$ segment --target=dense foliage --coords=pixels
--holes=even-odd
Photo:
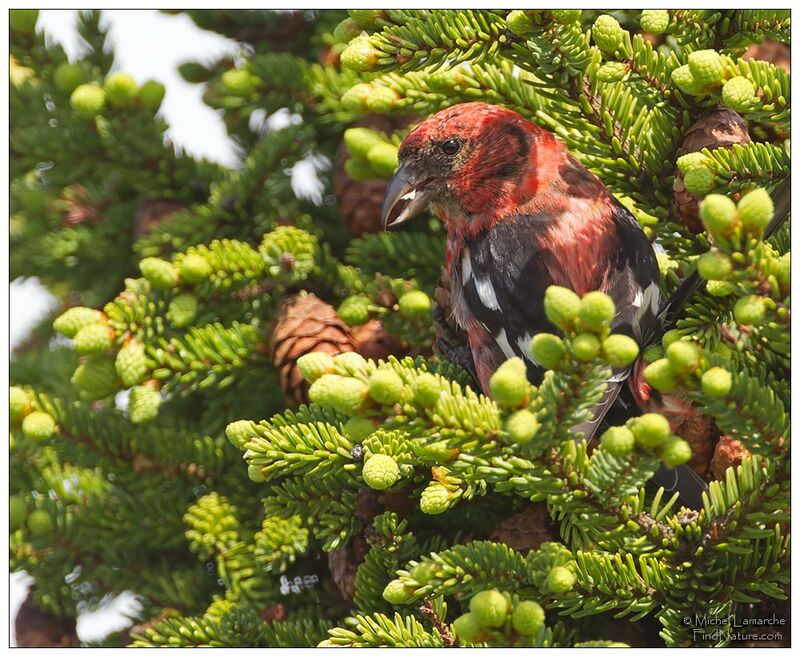
[[[702,620],[789,616],[789,245],[788,209],[790,77],[778,58],[790,39],[789,10],[658,10],[638,11],[520,10],[186,11],[197,25],[240,42],[236,55],[182,64],[180,75],[204,88],[203,102],[219,111],[242,160],[232,169],[185,154],[164,138],[163,86],[118,72],[100,12],[80,14],[81,55],[73,61],[36,26],[37,11],[11,12],[11,276],[40,278],[61,304],[16,352],[11,365],[10,566],[34,577],[34,609],[67,620],[127,589],[142,601],[137,625],[104,641],[105,646],[392,646],[755,645],[730,627]],[[461,337],[446,324],[446,290],[438,288],[444,240],[442,226],[429,216],[404,233],[378,233],[382,190],[397,164],[397,145],[419,119],[458,102],[501,103],[558,135],[636,217],[657,247],[665,298],[697,270],[702,281],[662,341],[644,354],[653,387],[681,393],[697,410],[692,426],[677,426],[652,413],[608,429],[595,450],[570,432],[599,400],[611,367],[631,362],[637,350],[608,332],[608,317],[586,322],[590,295],[551,319],[563,332],[531,346],[550,371],[537,389],[512,358],[493,377],[491,398],[481,393],[467,371],[448,359]],[[689,464],[710,483],[701,509],[691,509],[647,484],[660,462]],[[319,187],[297,194],[301,175],[319,178]]]

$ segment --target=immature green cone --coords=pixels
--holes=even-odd
[[[348,351],[334,355],[334,362],[337,370],[348,374],[359,373],[363,373],[366,367],[366,359],[358,353],[353,351]]]
[[[9,529],[13,532],[24,527],[27,515],[27,506],[23,497],[19,495],[12,495],[9,499]]]
[[[732,376],[728,371],[720,367],[713,367],[706,371],[701,378],[701,386],[704,393],[710,397],[718,398],[726,396],[730,392],[732,385]]]
[[[699,207],[699,211],[700,217],[706,229],[713,234],[720,235],[728,235],[737,221],[737,208],[735,203],[730,199],[725,196],[717,194],[711,194],[704,198]]]
[[[709,280],[706,285],[706,290],[712,295],[716,297],[723,297],[732,294],[736,288],[735,284],[725,281]]]
[[[666,350],[666,353],[670,366],[674,372],[683,375],[690,375],[700,367],[702,355],[700,348],[691,342],[679,340],[669,345]]]
[[[360,182],[369,181],[380,182],[377,175],[366,160],[362,160],[359,156],[352,156],[344,162],[344,169],[347,175],[355,181]]]
[[[372,146],[367,154],[367,160],[374,171],[380,176],[384,178],[388,178],[392,176],[398,167],[398,147],[387,142],[383,142]]]
[[[535,436],[539,428],[539,424],[538,420],[534,414],[526,409],[522,409],[512,414],[506,422],[505,429],[512,443],[521,444],[523,445],[529,443]]]
[[[758,326],[762,323],[765,313],[765,304],[763,298],[755,295],[751,295],[742,298],[737,301],[734,307],[734,318],[738,324]]]
[[[420,499],[420,510],[424,513],[430,515],[438,515],[445,512],[451,505],[452,502],[451,495],[446,486],[436,481],[432,481],[422,492]]]
[[[363,35],[355,38],[351,41],[342,53],[340,59],[342,66],[357,72],[364,72],[372,70],[377,65],[377,61],[380,53],[371,43],[369,36]]]
[[[668,28],[670,19],[669,12],[665,10],[645,10],[641,12],[640,25],[643,32],[658,35],[663,33]]]
[[[589,333],[581,333],[572,340],[570,347],[572,355],[578,360],[586,362],[591,361],[597,357],[601,348],[601,343],[596,335]]]
[[[99,115],[103,111],[106,101],[105,91],[97,83],[89,83],[78,86],[72,93],[70,99],[70,104],[78,113],[86,118],[93,118]]]
[[[371,148],[386,141],[380,132],[363,127],[355,127],[345,130],[343,137],[348,150],[351,154],[360,156],[366,158]]]
[[[620,368],[628,366],[635,360],[639,353],[639,346],[633,338],[622,334],[612,334],[602,341],[602,348],[604,357],[609,364],[615,368]]]
[[[661,392],[669,392],[675,389],[678,383],[667,358],[661,358],[651,363],[644,369],[643,374],[646,381],[657,390]]]
[[[500,627],[504,623],[509,612],[509,604],[507,599],[503,594],[496,590],[480,591],[472,597],[469,604],[470,613],[474,616],[479,625],[486,628],[495,628]]]
[[[722,101],[729,108],[739,112],[744,112],[750,109],[756,104],[757,98],[755,94],[755,88],[752,82],[747,78],[743,76],[737,76],[726,81],[722,89]]]
[[[750,232],[755,234],[760,235],[773,219],[774,215],[774,205],[769,193],[765,190],[760,188],[749,192],[740,199],[737,205],[738,214],[744,228]]]
[[[430,315],[432,308],[432,302],[429,296],[425,292],[418,290],[412,290],[402,295],[398,302],[400,313],[406,317],[411,318],[426,318]]]
[[[592,28],[592,35],[594,43],[602,51],[612,53],[622,46],[625,32],[615,18],[604,13],[597,18]]]
[[[189,253],[182,258],[178,265],[178,270],[181,281],[191,284],[197,284],[208,278],[212,271],[212,268],[208,260],[199,254]]]
[[[53,81],[57,89],[66,94],[70,94],[80,85],[85,82],[85,70],[80,64],[65,62],[57,67],[53,75]]]
[[[611,427],[605,431],[601,437],[601,445],[602,449],[612,455],[620,457],[625,455],[631,452],[635,446],[635,438],[632,432],[626,427]]]
[[[109,350],[113,344],[114,332],[110,327],[104,324],[96,323],[87,325],[80,329],[77,333],[74,338],[73,346],[78,353],[85,354],[98,354]]]
[[[512,10],[506,17],[506,24],[510,32],[517,36],[524,37],[532,34],[534,30],[534,26],[533,22],[524,10]]]
[[[700,85],[704,87],[708,85],[721,82],[724,72],[724,68],[721,56],[714,50],[708,50],[692,51],[688,57],[688,64],[694,80]]]
[[[547,369],[556,369],[563,363],[566,352],[566,348],[562,339],[555,335],[548,333],[537,333],[531,341],[530,350],[531,356],[536,363]]]
[[[118,351],[115,361],[115,370],[124,388],[129,388],[143,381],[147,373],[147,368],[144,348],[143,344],[135,340],[131,339]]]
[[[371,397],[380,404],[385,405],[391,405],[397,403],[401,398],[404,388],[404,382],[396,372],[387,369],[377,371],[369,378],[369,392]]]
[[[327,373],[312,383],[309,389],[309,400],[324,406],[331,407],[345,415],[358,415],[362,409],[368,391],[366,385],[357,379]]]
[[[591,331],[599,332],[608,326],[615,315],[615,308],[613,300],[605,293],[597,291],[586,293],[581,300],[578,316],[581,324]]]
[[[138,90],[137,96],[143,107],[152,111],[158,110],[162,103],[166,92],[164,85],[154,80],[148,80]]]
[[[91,356],[77,367],[70,381],[80,389],[83,397],[89,400],[96,400],[105,398],[114,393],[118,390],[117,377],[114,361],[107,353]]]
[[[375,454],[365,461],[362,471],[362,477],[365,483],[371,488],[378,490],[385,490],[395,484],[400,477],[400,472],[397,463],[391,456],[383,454]]]
[[[463,641],[474,643],[480,642],[482,637],[485,633],[484,629],[480,624],[474,614],[470,613],[466,613],[456,618],[452,625],[454,631],[457,638]]]
[[[238,449],[244,449],[245,444],[256,435],[256,424],[251,420],[240,420],[229,423],[226,427],[226,435],[230,443]]]
[[[350,326],[359,326],[367,323],[370,318],[370,308],[371,302],[369,298],[363,295],[354,295],[344,300],[337,310],[337,313],[344,322]]]
[[[578,9],[555,9],[550,11],[550,16],[554,22],[562,24],[570,24],[580,21],[582,14],[582,10]]]
[[[545,619],[545,613],[542,607],[537,602],[528,600],[517,603],[514,607],[512,614],[512,627],[519,633],[525,636],[532,636],[537,634],[544,625]]]
[[[197,314],[198,302],[196,297],[191,294],[182,294],[177,296],[170,302],[166,316],[169,321],[177,328],[182,328],[191,324],[194,320]]]
[[[313,352],[304,355],[297,359],[296,364],[303,378],[310,383],[312,383],[325,374],[331,373],[334,368],[334,360],[329,354],[321,352]]]
[[[673,70],[670,77],[672,83],[676,86],[683,92],[689,95],[698,95],[701,91],[701,87],[694,77],[688,65],[684,65]]]
[[[692,449],[689,443],[685,440],[677,436],[670,436],[658,449],[658,455],[667,467],[674,467],[686,463],[692,459],[693,455]]]
[[[435,574],[437,570],[437,566],[430,562],[421,562],[409,569],[409,573],[410,577],[420,584],[424,584],[429,582]]]
[[[513,358],[503,362],[490,378],[489,386],[492,397],[498,405],[511,408],[518,407],[527,399],[529,392],[529,385],[525,363],[519,358]]]
[[[621,62],[606,62],[597,70],[597,76],[601,81],[609,83],[620,81],[628,74],[629,70],[628,66]]]
[[[776,276],[779,283],[784,288],[789,287],[791,274],[791,252],[787,252],[778,259]]]
[[[684,174],[695,168],[702,167],[707,167],[709,163],[709,160],[707,156],[701,152],[690,152],[679,157],[676,163],[680,171],[684,173]]]
[[[32,440],[45,440],[51,437],[56,431],[56,423],[52,416],[47,413],[39,411],[34,411],[29,414],[23,419],[21,428],[24,436]]]
[[[53,321],[53,326],[54,330],[68,338],[74,338],[80,329],[88,325],[100,322],[104,316],[102,312],[97,309],[77,306],[68,309]]]
[[[545,583],[546,588],[555,593],[564,593],[572,589],[576,582],[576,578],[572,571],[565,567],[558,566],[551,569],[548,574]]]
[[[9,410],[10,420],[12,424],[18,424],[32,409],[32,405],[29,397],[27,393],[24,389],[17,386],[11,386],[9,390]]]
[[[241,97],[248,97],[256,90],[259,84],[259,80],[245,69],[236,68],[226,71],[222,76],[222,83],[228,93],[234,96]]]
[[[138,87],[133,77],[125,73],[118,72],[108,76],[105,80],[103,87],[107,100],[112,106],[119,107],[129,106],[137,95]]]
[[[664,349],[668,348],[672,344],[682,339],[682,332],[677,329],[672,329],[664,334],[662,338],[662,345]]]
[[[706,195],[715,185],[715,175],[706,167],[699,166],[691,169],[684,174],[684,183],[686,190],[695,195]]]
[[[366,110],[367,101],[374,88],[370,83],[360,83],[355,85],[343,93],[341,100],[342,107],[347,111],[356,112],[361,112]],[[366,152],[362,155],[366,158]]]
[[[671,434],[671,429],[668,420],[660,414],[652,413],[646,413],[634,419],[631,423],[631,430],[638,444],[647,449],[653,448],[665,442]]]
[[[150,283],[154,288],[163,289],[167,289],[173,287],[178,284],[179,275],[177,269],[169,262],[160,258],[152,257],[148,257],[140,260],[139,267],[142,274]]]
[[[547,317],[554,325],[563,330],[569,330],[578,316],[581,302],[580,297],[571,290],[558,286],[549,286],[545,292],[544,305],[545,313]]]
[[[50,535],[54,528],[53,522],[49,513],[42,509],[32,511],[29,515],[26,522],[28,529],[33,536],[38,537],[44,537]]]
[[[701,276],[707,280],[714,280],[721,281],[727,278],[732,272],[732,263],[729,257],[723,253],[711,251],[704,254],[698,259],[698,271]]]
[[[366,98],[366,108],[368,111],[376,114],[387,113],[396,108],[400,99],[399,94],[391,88],[383,86],[374,86],[372,91]]]
[[[358,22],[351,18],[345,18],[336,25],[333,31],[333,37],[337,42],[346,43],[360,34],[362,29]]]
[[[439,399],[442,393],[442,389],[436,377],[429,373],[423,373],[417,377],[412,386],[415,401],[423,407],[429,407],[435,405]]]
[[[154,419],[158,414],[162,399],[160,391],[154,387],[147,385],[134,387],[131,391],[128,409],[128,417],[131,422],[135,424],[140,424],[148,422]]]

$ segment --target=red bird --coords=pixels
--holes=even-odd
[[[449,275],[452,311],[457,324],[466,332],[479,384],[488,393],[488,379],[502,362],[516,355],[527,362],[529,379],[538,385],[544,373],[528,353],[531,340],[538,332],[559,332],[544,315],[544,294],[549,285],[568,287],[580,295],[601,289],[614,300],[618,312],[611,325],[614,331],[628,334],[644,346],[659,324],[659,272],[654,250],[635,218],[616,200],[600,180],[576,160],[559,139],[508,108],[480,103],[468,103],[446,108],[419,124],[399,146],[399,168],[387,187],[382,214],[383,228],[400,225],[429,205],[447,229],[446,268]],[[592,422],[580,427],[590,440],[612,404],[625,404],[618,394],[630,371],[615,372]],[[692,479],[695,488],[704,484],[687,467],[666,477],[665,489],[679,487],[678,474]],[[638,384],[626,399],[642,401]],[[629,409],[627,418],[639,411]]]

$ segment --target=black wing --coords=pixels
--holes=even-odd
[[[593,245],[575,245],[572,255],[583,257],[584,269],[589,258],[592,282],[579,284],[574,280],[575,262],[549,250],[543,232],[557,231],[561,215],[538,214],[517,216],[515,220],[498,223],[469,242],[463,252],[460,270],[464,299],[471,314],[487,329],[506,358],[518,355],[529,363],[529,377],[536,385],[542,380],[543,370],[530,359],[528,347],[533,336],[540,332],[560,332],[547,319],[544,312],[544,294],[549,285],[560,285],[584,292],[590,289],[601,289],[612,297],[618,307],[613,327],[639,340],[654,319],[658,304],[658,268],[652,247],[636,221],[623,207],[615,203],[610,231],[614,233],[607,242],[615,247],[609,252],[593,249]]]

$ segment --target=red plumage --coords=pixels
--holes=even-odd
[[[569,288],[580,295],[598,289],[612,297],[618,310],[610,328],[632,336],[642,347],[657,330],[659,303],[659,273],[653,248],[636,220],[611,194],[600,179],[579,163],[558,138],[508,108],[479,103],[452,106],[423,121],[402,143],[398,152],[400,167],[388,186],[383,209],[383,226],[401,224],[428,205],[447,228],[445,262],[449,277],[451,308],[456,323],[466,332],[478,381],[487,394],[489,378],[502,361],[517,355],[527,362],[529,379],[538,384],[544,372],[529,354],[529,343],[537,332],[559,332],[545,317],[543,302],[546,289],[553,284]],[[581,427],[590,439],[610,407],[624,403],[617,396],[629,374],[615,371],[593,421]],[[640,377],[633,377],[631,392],[624,393],[630,406],[643,400]],[[658,401],[649,396],[648,405]]]

